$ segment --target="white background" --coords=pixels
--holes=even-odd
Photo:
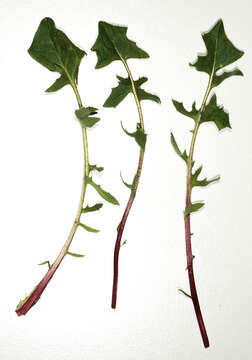
[[[252,127],[251,108],[252,45],[251,2],[243,0],[236,2],[212,0],[208,3],[204,1],[127,0],[99,1],[55,0],[29,1],[0,0],[0,57],[1,69],[0,92],[0,168],[0,237],[1,241],[0,264],[0,358],[4,360],[191,360],[211,359],[248,360],[252,357],[251,342],[252,253],[251,208],[252,169],[251,135]],[[97,213],[89,214],[86,224],[102,229],[98,235],[79,229],[70,250],[86,254],[82,259],[66,257],[37,304],[25,317],[16,317],[15,306],[39,281],[47,269],[36,265],[47,259],[53,261],[68,235],[77,209],[81,184],[83,159],[80,127],[73,115],[77,105],[70,86],[50,95],[43,92],[58,77],[34,61],[27,52],[40,20],[46,16],[52,17],[59,28],[89,54],[80,65],[79,88],[85,105],[99,107],[102,121],[88,133],[91,162],[105,167],[104,175],[95,177],[96,181],[118,198],[120,207],[107,204]],[[183,214],[185,194],[185,166],[172,149],[169,138],[171,129],[182,149],[189,146],[192,121],[176,112],[171,103],[171,98],[181,101],[189,108],[194,100],[200,105],[207,83],[207,76],[188,66],[205,47],[200,33],[210,29],[219,18],[223,19],[228,38],[246,54],[237,64],[246,76],[229,78],[216,89],[218,102],[229,111],[232,130],[219,133],[213,123],[205,124],[200,130],[195,151],[197,165],[203,164],[203,176],[211,177],[221,174],[221,181],[208,187],[194,190],[193,200],[205,200],[206,207],[192,217],[194,265],[200,301],[211,345],[206,351],[203,347],[191,301],[176,291],[180,286],[188,292],[184,239]],[[103,103],[117,83],[116,74],[126,76],[122,63],[115,62],[103,69],[95,70],[96,56],[90,49],[97,36],[99,19],[128,27],[128,36],[151,55],[149,60],[128,60],[134,77],[148,76],[145,89],[160,95],[162,106],[148,101],[142,102],[148,140],[143,171],[138,193],[124,233],[127,243],[121,250],[118,307],[115,312],[110,309],[112,279],[112,261],[116,230],[129,194],[118,176],[121,169],[126,181],[130,182],[137,166],[138,146],[121,131],[120,120],[132,131],[138,118],[132,94],[115,109],[102,108]],[[87,200],[90,205],[100,199],[93,189],[88,188]]]

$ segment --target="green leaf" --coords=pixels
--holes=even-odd
[[[97,211],[102,208],[103,204],[102,203],[98,203],[90,207],[88,205],[84,208],[82,209],[82,213],[87,213]]]
[[[78,225],[84,228],[86,231],[91,232],[97,233],[101,231],[96,229],[95,229],[86,225],[82,223],[79,223]]]
[[[38,264],[38,265],[42,265],[47,264],[49,269],[51,268],[51,266],[50,261],[45,261],[43,262]]]
[[[200,123],[206,122],[213,121],[219,130],[221,130],[227,127],[231,129],[231,126],[229,120],[229,114],[225,112],[222,106],[217,106],[217,101],[216,94],[213,94],[209,102],[206,106],[201,116]]]
[[[127,243],[127,242],[126,238],[120,245],[120,247],[121,247]]]
[[[41,22],[36,32],[32,43],[28,51],[31,57],[49,70],[60,74],[60,77],[55,81],[53,85],[46,90],[48,92],[56,91],[68,84],[77,83],[79,66],[82,58],[86,53],[74,45],[64,33],[56,28],[53,20],[49,18],[44,18]]]
[[[128,39],[126,35],[127,31],[127,27],[118,26],[107,23],[103,21],[100,21],[98,27],[99,25],[99,33],[96,41],[91,50],[96,52],[98,60],[95,68],[101,68],[107,65],[116,60],[126,60],[130,58],[147,58],[150,56],[148,54],[137,46],[136,43]]]
[[[81,258],[79,257],[84,257],[85,255],[74,253],[68,251],[67,254],[71,256]]]
[[[188,159],[188,156],[185,149],[183,153],[182,153],[179,148],[176,142],[174,135],[171,132],[171,138],[170,136],[171,143],[175,151],[179,156],[180,157],[187,163]]]
[[[187,297],[192,299],[192,296],[190,295],[182,289],[180,288],[179,287],[178,291]]]
[[[201,187],[209,185],[209,184],[220,180],[220,178],[219,176],[215,178],[208,180],[206,179],[208,178],[201,179],[203,180],[198,180],[198,176],[199,176],[202,170],[202,166],[201,166],[192,174],[191,181],[191,188],[198,186],[202,186]]]
[[[179,102],[175,100],[172,100],[173,103],[177,111],[186,116],[191,118],[195,121],[196,121],[198,116],[199,112],[196,108],[195,106],[196,102],[194,102],[192,106],[192,110],[190,112],[185,109],[183,103]]]
[[[145,150],[145,148],[147,136],[143,130],[142,129],[140,124],[138,122],[137,127],[137,128],[135,132],[132,133],[128,132],[123,126],[121,121],[121,125],[124,132],[129,136],[135,138],[135,140],[142,150]]]
[[[124,181],[122,177],[121,172],[120,175],[121,179],[125,186],[131,190],[131,195],[134,199],[135,195],[135,188],[137,177],[137,173],[135,174],[132,184],[129,184]]]
[[[97,114],[97,109],[92,107],[83,107],[75,111],[75,114],[79,121],[82,127],[85,128],[94,126],[99,120],[100,122],[100,118],[94,117],[91,116]]]
[[[224,74],[226,75],[216,75],[216,72],[224,67],[233,63],[243,56],[244,52],[237,49],[227,37],[225,33],[224,26],[221,18],[212,28],[209,32],[204,33],[202,36],[204,42],[207,50],[207,55],[199,55],[195,63],[190,65],[195,67],[199,71],[205,72],[210,75],[213,73],[213,82],[214,86],[219,85],[222,81],[231,76],[236,75],[242,75],[237,73],[238,69]]]
[[[103,199],[115,205],[119,205],[119,203],[115,197],[101,188],[101,186],[96,184],[92,179],[92,178],[87,176],[86,179],[87,183],[91,185],[98,193]]]
[[[89,172],[94,171],[102,172],[104,169],[104,167],[97,167],[97,165],[90,165],[89,163]]]
[[[132,85],[129,76],[128,78],[124,78],[119,76],[117,76],[119,83],[117,87],[113,88],[110,95],[105,102],[103,106],[106,107],[116,107],[129,93],[133,93]],[[158,96],[151,94],[140,88],[142,84],[146,82],[148,80],[147,77],[142,77],[135,81],[134,80],[134,84],[139,101],[144,100],[151,100],[160,103],[160,99]]]
[[[184,216],[186,216],[193,212],[196,212],[197,211],[204,206],[204,203],[203,202],[199,203],[200,202],[196,203],[190,203],[187,208],[186,208],[184,212]]]
[[[243,76],[243,73],[237,68],[233,69],[235,70],[229,71],[225,71],[221,74],[219,75],[215,75],[213,78],[212,84],[212,88],[216,87],[217,86],[223,82],[226,79],[232,76]]]
[[[132,184],[129,184],[125,182],[122,176],[121,172],[120,171],[120,176],[122,181],[125,186],[131,190],[132,190]]]

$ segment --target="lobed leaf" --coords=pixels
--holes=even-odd
[[[87,183],[91,185],[98,193],[103,199],[115,205],[119,205],[119,203],[115,197],[108,192],[107,192],[101,188],[101,186],[96,184],[92,179],[91,177],[87,176],[86,179]]]
[[[94,171],[102,172],[104,169],[104,167],[97,167],[97,165],[93,165],[89,164],[89,172]]]
[[[198,116],[199,112],[196,108],[195,106],[196,102],[194,102],[192,106],[192,110],[190,112],[185,109],[183,103],[179,102],[175,100],[172,100],[173,104],[175,107],[177,111],[186,116],[191,118],[195,121],[197,121]]]
[[[94,228],[88,226],[82,223],[79,223],[78,225],[84,228],[86,231],[91,232],[97,233],[101,231]]]
[[[215,74],[213,78],[212,85],[211,87],[213,88],[217,86],[223,82],[226,79],[232,76],[243,76],[243,73],[237,68],[233,69],[235,70],[229,71],[225,71],[221,73],[223,74],[217,75]]]
[[[97,211],[102,208],[103,204],[102,203],[98,203],[90,207],[88,205],[84,208],[82,209],[82,213],[87,213]]]
[[[121,121],[121,125],[123,130],[128,136],[133,137],[142,150],[145,150],[146,141],[147,139],[147,135],[142,129],[140,124],[138,122],[137,127],[137,128],[135,132],[132,133],[128,132],[123,126]]]
[[[106,107],[113,107],[115,108],[128,94],[133,93],[132,85],[129,76],[128,78],[124,78],[119,76],[116,77],[119,81],[118,86],[112,89],[110,96],[108,97],[103,106]],[[147,92],[145,90],[141,89],[141,85],[147,81],[147,77],[142,77],[135,81],[134,80],[134,84],[139,101],[144,100],[151,100],[160,103],[160,98],[157,96]]]
[[[217,101],[216,94],[213,94],[209,102],[206,106],[201,116],[200,123],[206,122],[213,121],[219,130],[221,130],[225,128],[231,128],[231,126],[229,120],[229,114],[225,112],[222,106],[217,106]]]
[[[179,148],[176,142],[174,135],[173,136],[172,132],[170,137],[171,143],[175,151],[179,156],[180,157],[187,163],[188,159],[188,156],[185,149],[183,153],[182,153]]]
[[[83,107],[75,111],[75,114],[79,121],[82,127],[85,128],[94,126],[99,120],[100,122],[100,118],[94,117],[91,116],[97,114],[97,109],[92,107]]]
[[[216,72],[224,67],[233,63],[243,56],[244,52],[236,48],[232,43],[227,37],[224,28],[223,21],[220,19],[212,28],[209,32],[202,34],[203,41],[204,41],[207,51],[207,55],[199,55],[195,63],[190,65],[195,67],[199,71],[205,72],[210,75],[213,74],[213,80],[214,86],[218,85],[227,78],[234,75],[242,75],[240,71],[237,69],[228,73],[225,73],[225,75],[216,75]]]
[[[204,206],[204,203],[203,202],[199,202],[197,203],[190,203],[187,208],[186,208],[184,212],[184,216],[186,216],[193,212],[196,212],[197,211]]]
[[[191,179],[191,188],[198,186],[202,186],[201,187],[209,185],[209,184],[220,180],[220,178],[219,176],[215,178],[208,180],[206,179],[208,178],[201,179],[203,180],[198,180],[198,176],[199,176],[202,170],[202,166],[201,166],[192,174]]]
[[[85,255],[74,253],[68,251],[67,254],[74,257],[78,257],[81,258],[79,257],[84,257]]]
[[[48,92],[56,91],[68,84],[77,83],[79,67],[81,60],[86,54],[85,52],[74,45],[71,41],[62,31],[57,29],[54,22],[51,18],[44,18],[41,22],[36,32],[32,43],[28,51],[31,57],[49,70],[60,74],[60,77],[55,81],[53,85],[46,90]]]
[[[127,31],[127,27],[124,27],[110,24],[101,20],[98,25],[99,31],[96,41],[91,50],[96,52],[97,56],[97,61],[96,68],[101,68],[107,65],[116,60],[126,60],[130,58],[147,58],[150,56],[148,54],[137,46],[136,43],[128,39],[126,35]]]

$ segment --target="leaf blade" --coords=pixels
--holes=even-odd
[[[100,232],[100,230],[98,230],[89,226],[86,225],[82,223],[77,224],[86,230],[86,231],[96,233]]]
[[[112,195],[108,192],[102,189],[100,185],[96,184],[92,179],[91,177],[87,176],[86,179],[87,183],[91,185],[103,199],[115,205],[119,205],[119,203],[117,199]]]
[[[54,83],[52,86],[47,89],[47,92],[57,91],[67,84],[77,83],[79,66],[82,59],[86,54],[85,52],[74,45],[71,41],[62,31],[57,29],[54,22],[51,18],[44,18],[41,22],[35,34],[31,45],[28,51],[29,55],[35,60],[50,71],[57,72],[61,75]]]
[[[103,21],[100,21],[98,25],[98,36],[91,50],[96,52],[97,56],[97,63],[95,67],[96,69],[101,68],[108,65],[113,61],[122,59],[126,60],[130,58],[148,58],[149,56],[146,52],[138,47],[134,41],[128,39],[126,35],[127,31],[127,27],[113,25]]]

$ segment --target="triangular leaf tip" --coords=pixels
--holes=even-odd
[[[31,57],[49,70],[54,72],[58,72],[61,76],[45,91],[49,92],[56,91],[68,84],[77,83],[79,66],[82,58],[86,55],[85,51],[80,49],[72,43],[72,42],[62,31],[57,29],[53,20],[47,17],[42,20],[35,34],[31,45],[28,51]]]
[[[134,41],[127,39],[127,27],[115,25],[108,23],[104,21],[100,21],[98,25],[99,32],[96,41],[91,50],[96,52],[97,56],[97,61],[96,68],[101,68],[107,65],[116,60],[123,60],[125,61],[130,58],[148,58],[149,56],[146,52],[138,47]]]

